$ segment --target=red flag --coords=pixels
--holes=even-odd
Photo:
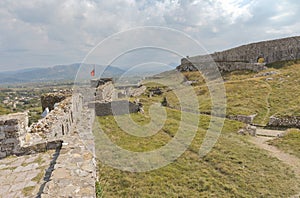
[[[91,71],[91,75],[92,77],[95,76],[95,68]]]

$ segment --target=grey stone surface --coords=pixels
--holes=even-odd
[[[79,133],[75,133],[70,136],[64,136],[64,143],[61,149],[60,154],[57,159],[50,180],[46,185],[41,197],[95,197],[96,166],[95,162],[94,143],[92,133],[92,124],[94,120],[94,113],[90,109],[84,108],[78,127],[75,131]],[[88,183],[88,186],[84,185]]]
[[[256,114],[252,115],[248,115],[250,116],[246,115],[232,115],[228,116],[228,119],[234,120],[248,124],[252,124],[254,119],[256,116]]]
[[[53,159],[53,155],[54,151],[47,151],[49,152],[37,154],[25,156],[15,157],[11,157],[0,160],[0,197],[6,198],[7,197],[37,197],[39,193],[40,188],[45,181],[44,180],[45,168],[49,167]],[[43,161],[39,161],[38,159],[43,159]],[[27,160],[31,158],[33,160]]]
[[[237,132],[242,135],[247,135],[256,136],[256,134],[257,128],[254,126],[248,125],[246,126],[242,129],[241,129]]]
[[[291,128],[295,127],[296,128],[300,128],[300,117],[294,116],[287,116],[279,117],[271,116],[269,120],[268,126],[275,127],[287,127]]]
[[[266,63],[271,63],[279,61],[300,59],[300,37],[291,37],[287,38],[269,41],[260,42],[242,46],[227,50],[222,52],[218,52],[208,55],[199,56],[184,58],[181,61],[181,65],[177,67],[177,70],[182,71],[193,71],[197,70],[194,66],[203,68],[211,62],[215,62],[217,66],[221,72],[228,72],[236,70],[245,70],[260,71],[265,68],[264,64],[257,63],[259,58],[263,58]]]
[[[97,116],[119,115],[120,115],[132,113],[135,113],[139,111],[139,105],[128,101],[126,100],[117,100],[119,101],[105,102],[107,103],[100,102],[90,103],[89,106],[90,108],[94,108]]]

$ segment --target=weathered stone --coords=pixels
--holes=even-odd
[[[41,102],[43,111],[48,107],[49,111],[54,110],[54,105],[57,103],[59,103],[64,100],[69,96],[70,96],[70,93],[48,93],[50,94],[45,94],[41,96]]]
[[[126,100],[117,100],[119,101],[115,101],[104,103],[99,102],[91,103],[89,105],[90,108],[95,108],[95,112],[97,116],[117,115],[129,114],[130,113],[135,113],[139,111],[139,105],[137,104],[135,104]]]
[[[3,131],[6,132],[10,133],[14,132],[18,132],[19,130],[19,129],[18,125],[8,125],[4,127]]]
[[[11,138],[7,139],[2,143],[7,144],[18,144],[19,142],[19,140],[15,138]]]
[[[271,116],[269,120],[268,126],[275,127],[287,127],[291,128],[295,127],[296,128],[300,128],[300,117],[294,116],[289,116],[279,117]]]
[[[43,143],[39,143],[31,146],[31,150],[33,151],[40,152],[45,152],[46,150],[46,144],[48,143],[44,142],[41,142]]]
[[[219,68],[220,72],[228,72],[238,70],[251,70],[256,72],[266,69],[265,64],[280,61],[291,60],[295,60],[300,59],[300,47],[299,43],[300,37],[291,37],[287,38],[269,41],[260,42],[242,46],[227,50],[222,52],[218,52],[208,55],[199,56],[183,58],[181,61],[181,65],[177,67],[177,71],[197,71],[199,67],[203,71],[208,71],[209,66],[215,65]],[[263,59],[264,63],[259,62]]]
[[[7,156],[5,151],[1,152],[3,151],[0,151],[0,159],[5,158]]]
[[[252,124],[254,119],[256,116],[256,114],[252,115],[248,115],[250,116],[244,115],[232,115],[228,116],[228,119],[234,120],[248,124]]]
[[[6,120],[4,123],[4,125],[11,126],[18,125],[18,119],[9,119],[11,120]]]
[[[62,140],[57,140],[53,141],[47,142],[46,149],[48,150],[60,148],[62,145]]]
[[[5,139],[5,133],[4,132],[0,132],[0,141],[4,139]]]
[[[238,134],[244,135],[247,135],[256,136],[256,130],[257,130],[255,126],[248,125],[242,129],[241,128],[238,132]]]

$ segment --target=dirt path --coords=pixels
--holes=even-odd
[[[274,139],[279,135],[283,133],[284,131],[258,129],[257,131],[257,135],[256,137],[252,137],[250,138],[250,142],[254,144],[258,147],[267,151],[268,151],[271,156],[275,157],[287,165],[291,167],[294,172],[296,177],[300,179],[300,159],[297,157],[293,155],[283,152],[285,151],[280,150],[276,147],[271,145],[269,145],[267,141]],[[300,193],[298,194],[291,197],[293,198],[298,198],[300,197]]]

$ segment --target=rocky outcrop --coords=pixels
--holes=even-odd
[[[296,128],[300,128],[300,117],[298,116],[293,116],[279,117],[272,116],[269,120],[268,126],[273,127],[281,127]]]

